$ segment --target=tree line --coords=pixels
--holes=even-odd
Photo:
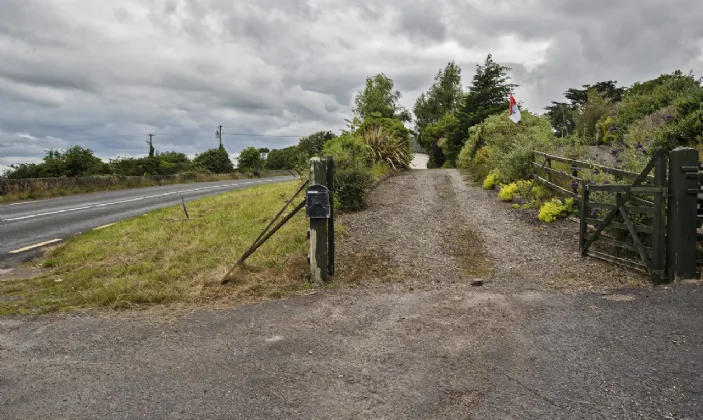
[[[320,152],[325,141],[335,136],[330,132],[318,132],[300,140],[298,145],[280,149],[273,149],[248,147],[242,151],[237,159],[237,169],[222,143],[217,147],[197,155],[192,160],[184,153],[174,151],[160,152],[150,145],[148,155],[141,157],[119,157],[106,162],[97,157],[92,150],[78,145],[72,146],[64,150],[48,150],[40,163],[27,163],[13,164],[2,176],[9,179],[98,176],[105,175],[132,176],[171,175],[193,172],[198,173],[214,173],[219,174],[235,172],[250,172],[264,170],[290,170],[298,168],[306,158]]]
[[[490,150],[484,147],[497,136],[512,133],[494,152],[493,161],[511,158],[526,162],[537,143],[576,149],[589,145],[612,145],[617,159],[625,165],[636,165],[650,148],[701,144],[703,91],[700,79],[678,71],[627,87],[620,86],[614,81],[603,81],[568,89],[564,94],[565,100],[552,102],[541,116],[522,108],[523,121],[519,124],[507,124],[509,93],[519,86],[509,78],[510,68],[495,62],[491,54],[477,67],[467,87],[462,86],[462,69],[453,61],[438,71],[431,86],[418,97],[411,112],[400,105],[401,93],[395,89],[393,80],[382,73],[367,78],[363,88],[354,98],[351,117],[341,132],[320,131],[300,139],[297,145],[273,150],[248,147],[239,154],[236,170],[245,172],[266,169],[296,169],[304,171],[310,157],[328,154],[336,157],[344,168],[362,168],[374,174],[410,166],[409,138],[413,135],[430,155],[429,167],[456,167],[476,158],[488,160]],[[104,163],[89,149],[77,146],[61,151],[49,150],[41,163],[13,165],[3,176],[10,178],[65,177],[108,174],[121,175],[166,175],[192,171],[219,173],[233,172],[236,168],[221,143],[218,148],[211,149],[191,159],[179,152],[157,152],[151,146],[147,156],[136,158],[117,158]],[[502,164],[505,168],[521,166],[513,161]],[[363,175],[357,182],[364,184]]]

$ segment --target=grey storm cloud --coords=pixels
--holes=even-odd
[[[618,80],[623,86],[678,69],[703,74],[703,3],[698,0],[493,0],[420,0],[413,2],[394,0],[269,0],[247,1],[215,0],[140,0],[73,2],[42,0],[2,0],[0,10],[0,170],[10,163],[40,160],[45,150],[78,144],[92,149],[103,158],[144,155],[146,135],[155,131],[157,148],[194,154],[216,145],[215,130],[222,123],[225,132],[264,135],[253,137],[227,135],[225,145],[233,155],[248,145],[274,148],[292,145],[297,139],[276,136],[306,135],[317,130],[341,130],[350,116],[353,98],[368,76],[382,72],[392,78],[403,95],[402,104],[411,108],[418,94],[428,88],[438,70],[452,59],[462,66],[465,86],[486,55],[492,52],[496,61],[511,67],[517,96],[528,108],[538,112],[552,100],[560,100],[565,89],[602,80]]]

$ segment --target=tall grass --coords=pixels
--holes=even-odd
[[[246,189],[194,201],[188,204],[191,220],[185,220],[181,206],[157,211],[70,239],[67,243],[53,250],[38,264],[51,269],[51,274],[41,278],[25,281],[0,283],[0,295],[8,298],[0,300],[0,314],[37,313],[88,308],[128,308],[145,304],[177,303],[198,304],[216,302],[249,301],[281,296],[291,292],[309,287],[306,278],[307,223],[302,212],[295,217],[256,252],[234,276],[231,284],[223,286],[218,282],[283,205],[285,196],[290,197],[298,186],[297,181]]]

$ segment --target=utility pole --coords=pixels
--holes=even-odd
[[[153,137],[155,135],[153,134],[148,134],[149,138],[149,141],[147,142],[149,145],[149,157],[154,157]]]
[[[217,134],[219,138],[219,147],[221,148],[223,147],[222,138],[222,125],[219,125],[219,128]]]

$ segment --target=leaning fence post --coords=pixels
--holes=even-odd
[[[697,195],[700,189],[698,181],[698,167],[699,163],[697,150],[690,148],[678,148],[670,152],[669,167],[669,189],[667,239],[667,267],[670,280],[690,279],[696,277],[696,250],[697,228]]]
[[[324,218],[314,218],[310,217],[310,255],[311,281],[320,285],[324,284],[328,279],[328,255],[327,248],[328,244],[327,233],[328,220]],[[310,160],[310,179],[312,185],[319,185],[327,187],[327,160],[315,157]]]

